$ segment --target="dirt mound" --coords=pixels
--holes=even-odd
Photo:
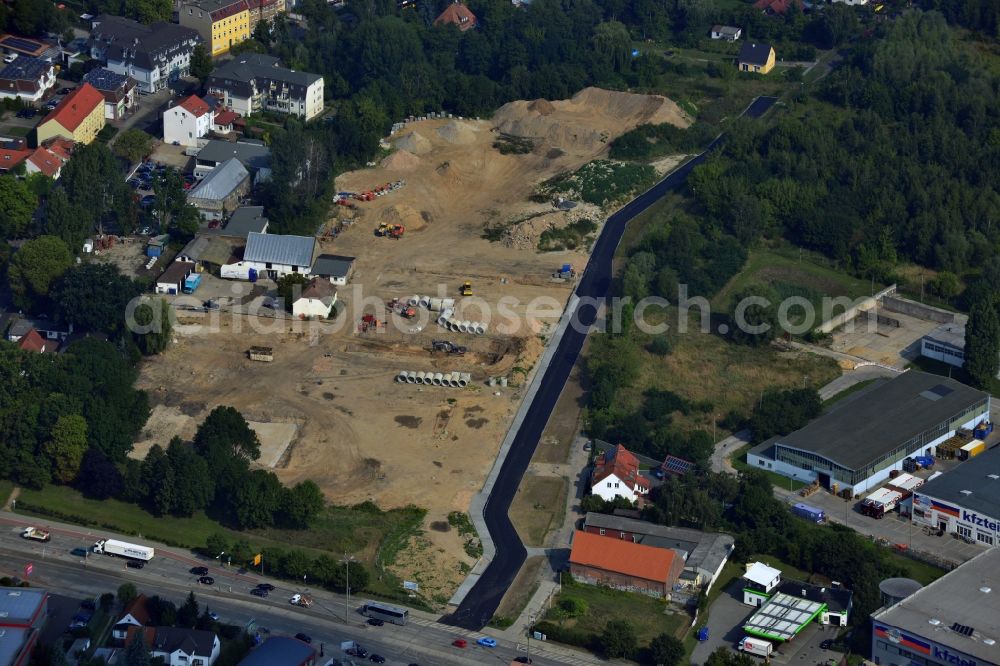
[[[555,112],[556,110],[553,104],[547,100],[543,99],[538,99],[531,102],[526,106],[528,110],[539,114],[545,116],[549,115]]]
[[[395,171],[409,171],[417,168],[423,161],[411,152],[402,149],[395,152],[381,161],[380,166],[386,170]]]
[[[569,100],[550,102],[543,100],[510,102],[499,109],[492,120],[501,133],[542,141],[547,149],[555,148],[568,152],[587,155],[600,153],[611,140],[640,124],[671,123],[681,127],[687,127],[691,121],[671,99],[657,95],[644,95],[591,88],[586,88]]]
[[[407,151],[416,155],[424,155],[432,150],[432,145],[429,140],[419,133],[415,131],[413,131],[399,139],[395,143],[395,148]]]
[[[444,140],[454,144],[470,144],[476,142],[476,130],[468,124],[455,120],[453,120],[436,130],[438,134]]]
[[[405,228],[407,232],[423,230],[427,225],[427,222],[430,216],[411,207],[397,204],[389,207],[382,211],[378,217],[378,223],[395,224],[397,225],[402,224]]]

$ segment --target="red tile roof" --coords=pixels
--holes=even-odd
[[[592,486],[613,474],[633,490],[638,486],[645,489],[649,486],[648,480],[639,474],[639,460],[622,445],[618,444],[615,448],[605,453],[597,459],[591,482]]]
[[[213,22],[216,22],[244,11],[248,11],[251,7],[246,0],[237,0],[236,2],[232,2],[225,4],[210,12]]]
[[[44,353],[46,346],[46,341],[42,337],[35,329],[31,329],[28,333],[21,337],[18,343],[18,347],[23,350],[40,353]]]
[[[0,169],[5,171],[12,169],[29,157],[33,152],[29,149],[12,149],[0,148]]]
[[[44,147],[39,147],[28,157],[28,161],[32,164],[43,174],[51,178],[56,176],[60,169],[64,161],[58,156],[51,151]]]
[[[225,110],[217,114],[214,120],[214,124],[218,126],[225,126],[230,124],[235,120],[241,116],[232,110]]]
[[[757,0],[753,6],[759,10],[768,11],[775,14],[784,14],[792,4],[793,0]],[[797,7],[801,10],[804,6],[802,0],[794,0]]]
[[[60,136],[57,136],[45,142],[44,146],[50,151],[64,162],[70,159],[74,150],[76,143],[73,141]]]
[[[62,127],[71,132],[75,131],[82,121],[99,105],[103,111],[104,98],[102,94],[89,84],[85,83],[69,93],[57,107],[42,121],[41,125],[54,120],[58,122]]]
[[[122,614],[119,619],[119,621],[126,615],[130,615],[144,625],[151,621],[151,617],[147,607],[148,600],[145,595],[141,594],[124,607]]]
[[[573,537],[570,559],[571,563],[667,584],[668,583],[676,554],[672,549],[653,547],[581,531],[576,531]]]
[[[447,7],[434,21],[434,25],[439,25],[447,23],[454,24],[463,32],[474,27],[477,22],[476,16],[464,5],[456,1]]]
[[[179,103],[179,105],[196,117],[200,117],[209,112],[210,108],[207,103],[196,95],[191,95]]]

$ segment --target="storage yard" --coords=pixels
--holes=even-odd
[[[193,334],[175,330],[176,345],[144,364],[139,386],[149,392],[154,411],[134,455],[142,456],[154,442],[165,445],[174,434],[190,438],[205,415],[218,404],[236,406],[258,431],[265,449],[258,463],[272,466],[286,484],[313,478],[333,503],[348,504],[371,500],[386,508],[412,504],[428,509],[424,542],[411,544],[425,554],[397,573],[415,581],[435,570],[455,573],[421,583],[424,596],[446,593],[461,580],[461,566],[472,564],[456,531],[434,531],[451,511],[465,511],[492,465],[501,440],[521,398],[521,392],[575,284],[571,270],[558,280],[552,275],[566,265],[583,268],[587,250],[538,253],[536,249],[483,239],[486,224],[538,212],[557,218],[575,213],[528,200],[537,183],[605,154],[608,141],[640,122],[688,121],[669,99],[588,89],[569,102],[515,103],[498,111],[509,130],[538,132],[531,154],[501,154],[495,147],[494,122],[445,119],[410,122],[391,139],[417,152],[397,150],[377,168],[344,174],[336,182],[337,192],[370,192],[380,184],[406,183],[370,197],[353,197],[334,209],[344,224],[330,223],[337,232],[322,235],[318,253],[355,256],[353,277],[336,295],[343,312],[329,325],[234,312],[178,312],[181,323],[218,321],[218,333]],[[456,298],[444,327],[436,322],[444,313],[411,302],[420,296]],[[270,346],[272,362],[251,361],[247,349]],[[498,325],[496,306],[501,298],[511,301],[506,325]],[[360,307],[362,299],[390,305],[384,316]],[[569,122],[590,130],[588,138],[568,132]],[[229,283],[208,277],[208,291],[224,286]],[[404,226],[405,232],[389,233],[388,225]]]

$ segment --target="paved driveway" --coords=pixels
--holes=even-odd
[[[706,625],[709,630],[709,640],[698,643],[692,654],[691,663],[695,666],[705,663],[710,655],[720,647],[728,647],[734,650],[736,646],[745,634],[742,628],[745,622],[753,613],[755,609],[742,603],[742,578],[732,582],[713,603],[709,610],[709,618]]]

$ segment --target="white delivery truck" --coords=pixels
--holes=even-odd
[[[154,548],[120,541],[112,539],[102,539],[95,543],[92,550],[95,554],[102,554],[147,562],[153,559],[154,553]]]
[[[50,533],[34,527],[27,527],[22,533],[22,538],[45,542],[50,541]]]
[[[765,657],[769,657],[773,650],[773,644],[766,640],[747,636],[740,641],[739,646],[740,650],[752,654]]]

